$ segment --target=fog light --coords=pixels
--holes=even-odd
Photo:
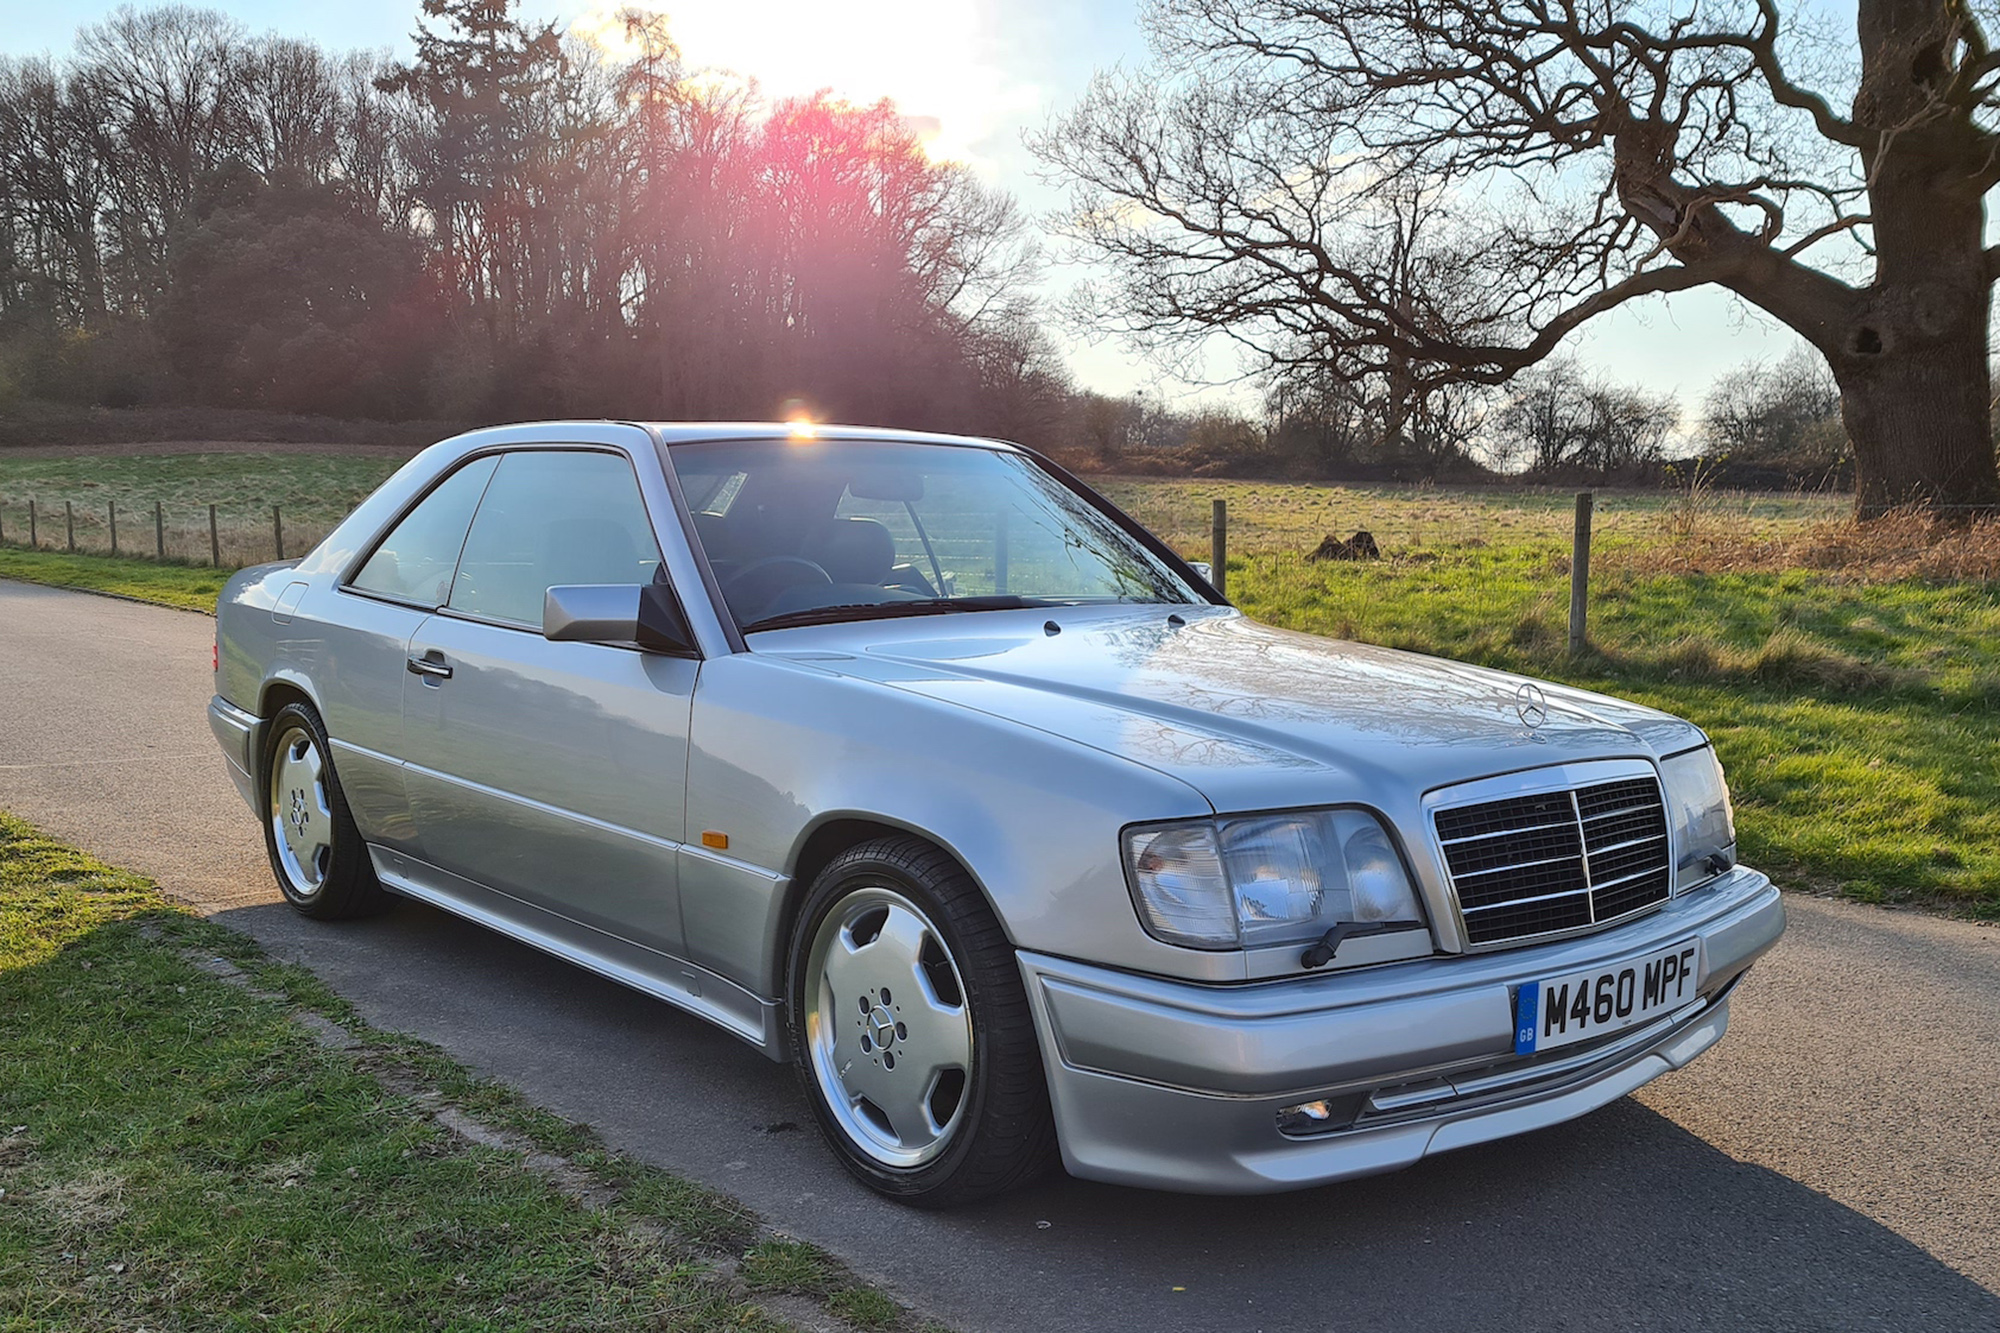
[[[1327,1100],[1321,1099],[1281,1108],[1277,1116],[1278,1127],[1281,1133],[1292,1134],[1312,1134],[1328,1127],[1333,1115],[1333,1108]]]

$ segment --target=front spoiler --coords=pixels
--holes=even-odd
[[[1442,957],[1252,985],[1214,986],[1138,976],[1030,952],[1018,956],[1038,1029],[1065,1163],[1074,1175],[1135,1185],[1194,1192],[1245,1193],[1293,1189],[1406,1166],[1427,1155],[1555,1124],[1600,1106],[1693,1059],[1726,1031],[1730,988],[1784,930],[1784,909],[1767,876],[1740,867],[1646,917],[1596,935],[1484,955]],[[1609,1039],[1595,1054],[1568,1048],[1525,1059],[1513,1055],[1513,991],[1523,983],[1584,969],[1690,938],[1701,940],[1700,999],[1644,1028]],[[1325,1133],[1296,1136],[1279,1131],[1279,1109],[1318,1099],[1363,1109]]]

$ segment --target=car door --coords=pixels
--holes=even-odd
[[[630,461],[622,452],[580,449],[526,449],[503,455],[475,514],[446,604],[420,626],[409,644],[403,711],[406,782],[425,860],[512,900],[655,950],[679,954],[682,943],[675,860],[684,832],[688,723],[698,661],[603,644],[548,641],[540,633],[543,596],[550,585],[652,582],[660,577],[660,550]]]
[[[317,627],[316,660],[310,663],[343,792],[364,839],[407,854],[418,850],[404,779],[401,714],[409,640],[449,594],[453,573],[474,512],[498,461],[490,456],[475,458],[447,474],[398,519],[338,591],[335,611]]]

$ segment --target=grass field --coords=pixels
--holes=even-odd
[[[1206,558],[1211,500],[1230,504],[1230,595],[1248,613],[1275,624],[1495,665],[1637,698],[1695,720],[1713,734],[1734,784],[1744,855],[1792,884],[1875,901],[1920,902],[2000,918],[2000,529],[1941,531],[1916,521],[1854,529],[1842,497],[1600,492],[1592,554],[1591,650],[1574,658],[1566,650],[1572,493],[1353,488],[1277,483],[1101,478],[1097,484],[1188,556]],[[250,558],[268,558],[268,505],[326,527],[395,465],[395,459],[235,455],[60,460],[0,459],[0,516],[12,541],[25,495],[130,497],[179,496],[184,510],[204,495],[227,494],[238,512],[263,516],[265,545]],[[0,550],[0,575],[72,582],[189,605],[213,602],[214,571]],[[1386,558],[1357,564],[1304,560],[1321,536],[1372,531]]]
[[[831,1313],[858,1327],[916,1329],[917,1321],[815,1249],[767,1233],[731,1202],[605,1150],[588,1134],[473,1078],[429,1046],[370,1029],[301,969],[268,963],[244,937],[168,906],[145,880],[109,869],[0,813],[0,1254],[0,1327],[15,1333],[70,1333],[100,1329],[564,1329],[784,1330],[772,1306],[798,1310],[816,1327]]]
[[[121,552],[149,555],[156,553],[155,504],[161,505],[167,557],[197,564],[211,561],[208,507],[214,504],[223,565],[233,567],[274,558],[273,505],[280,507],[287,554],[297,556],[313,545],[402,462],[379,454],[226,453],[18,458],[0,450],[0,531],[9,542],[26,544],[29,534],[29,500],[35,501],[37,538],[44,549],[68,549],[65,503],[74,522],[75,544],[80,551],[109,552],[111,505],[116,504]]]

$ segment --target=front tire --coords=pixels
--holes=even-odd
[[[864,843],[836,857],[814,881],[791,942],[788,996],[795,1065],[824,1136],[852,1175],[884,1195],[921,1206],[946,1207],[1013,1189],[1041,1174],[1055,1161],[1055,1139],[1039,1046],[1012,948],[972,879],[942,850],[911,836]]]
[[[294,702],[282,707],[267,726],[263,769],[264,829],[267,852],[277,883],[289,903],[306,916],[326,920],[373,915],[388,906],[390,898],[377,879],[335,774],[324,724],[311,706]]]

